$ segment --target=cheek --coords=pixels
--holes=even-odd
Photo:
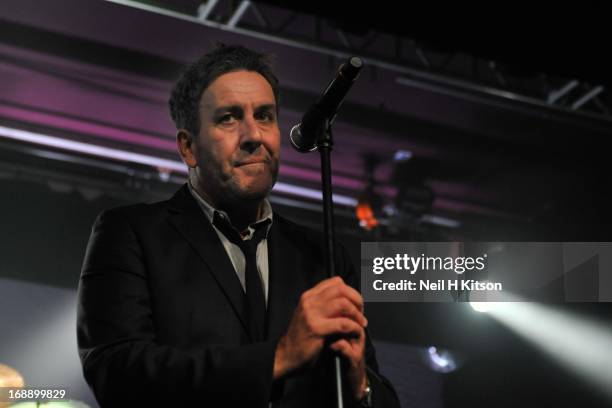
[[[280,137],[280,132],[276,132],[276,133],[271,135],[266,141],[266,145],[273,157],[279,158],[280,154],[280,148],[281,144]]]
[[[225,143],[217,144],[214,148],[213,152],[217,162],[222,164],[225,167],[229,166],[235,151],[232,147]]]
[[[226,173],[231,168],[231,164],[234,151],[235,151],[229,139],[231,138],[215,138],[205,145],[202,149],[202,165],[209,168],[214,167]]]

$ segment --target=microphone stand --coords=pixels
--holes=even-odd
[[[323,198],[325,257],[325,261],[328,278],[336,276],[335,265],[335,241],[334,216],[332,195],[331,168],[331,153],[333,145],[331,121],[327,118],[324,123],[322,135],[318,139],[316,147],[320,153],[322,192]],[[337,408],[343,408],[344,404],[343,400],[342,377],[341,362],[340,357],[337,353],[334,357],[335,377],[337,401]]]
[[[362,65],[362,61],[357,57],[351,57],[346,64],[341,66],[335,79],[328,85],[323,95],[311,109],[305,114],[302,122],[291,130],[291,141],[294,147],[302,153],[319,150],[321,165],[321,175],[324,221],[325,262],[328,278],[336,276],[335,265],[335,243],[334,216],[332,195],[331,166],[331,153],[333,145],[332,130],[332,124],[344,97],[355,80]],[[338,408],[344,408],[342,381],[342,373],[341,356],[335,352],[334,359],[336,391]],[[312,134],[316,137],[314,147],[309,144]],[[300,128],[308,120],[308,130]],[[295,141],[293,137],[294,128],[297,132]],[[302,135],[301,131],[306,131],[308,135]],[[323,114],[325,119],[320,121]],[[317,123],[313,123],[316,117]]]

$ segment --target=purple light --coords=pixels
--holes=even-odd
[[[63,117],[46,113],[31,111],[10,106],[0,106],[0,113],[15,120],[66,130],[85,135],[93,136],[97,138],[101,137],[122,142],[154,148],[167,151],[175,151],[176,145],[173,140],[163,140],[159,138],[119,129],[109,126],[92,123],[77,119]]]
[[[281,182],[277,182],[274,187],[273,191],[294,195],[302,197],[314,199],[322,201],[322,192],[319,190],[297,186]],[[332,197],[334,203],[354,207],[357,205],[357,199],[343,195],[333,194]]]
[[[89,144],[23,130],[0,126],[0,136],[14,140],[96,156],[109,159],[152,166],[167,172],[168,170],[183,174],[187,174],[187,167],[183,162],[165,159],[157,157]],[[322,194],[320,190],[303,187],[281,182],[277,182],[274,187],[273,191],[300,197],[322,201]],[[357,200],[352,197],[342,195],[334,194],[333,199],[334,203],[354,207],[357,205]]]
[[[129,162],[148,165],[160,168],[167,169],[182,173],[187,173],[186,166],[182,162],[174,161],[137,153],[127,152],[120,150],[74,141],[27,131],[0,126],[0,135],[7,138],[30,143],[81,153],[89,154],[95,156]]]

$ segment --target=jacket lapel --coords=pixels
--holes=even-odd
[[[268,322],[267,339],[279,339],[286,330],[302,293],[312,285],[303,270],[302,253],[295,245],[295,241],[300,242],[300,237],[291,236],[284,228],[284,219],[275,213],[274,218],[268,238],[269,276]]]
[[[234,272],[233,266],[222,244],[212,226],[191,194],[186,184],[170,199],[169,214],[169,221],[173,226],[188,242],[201,259],[207,268],[216,280],[224,293],[240,321],[244,329],[248,333],[246,316],[244,316],[245,299],[244,292],[238,278]]]

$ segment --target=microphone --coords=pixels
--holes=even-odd
[[[303,116],[301,122],[291,128],[290,135],[290,139],[291,143],[296,150],[303,153],[312,151],[316,149],[318,140],[323,131],[326,121],[333,122],[334,118],[346,95],[356,79],[363,64],[361,59],[357,57],[351,57],[344,63],[339,68],[335,78],[331,81],[317,101],[311,106]]]

